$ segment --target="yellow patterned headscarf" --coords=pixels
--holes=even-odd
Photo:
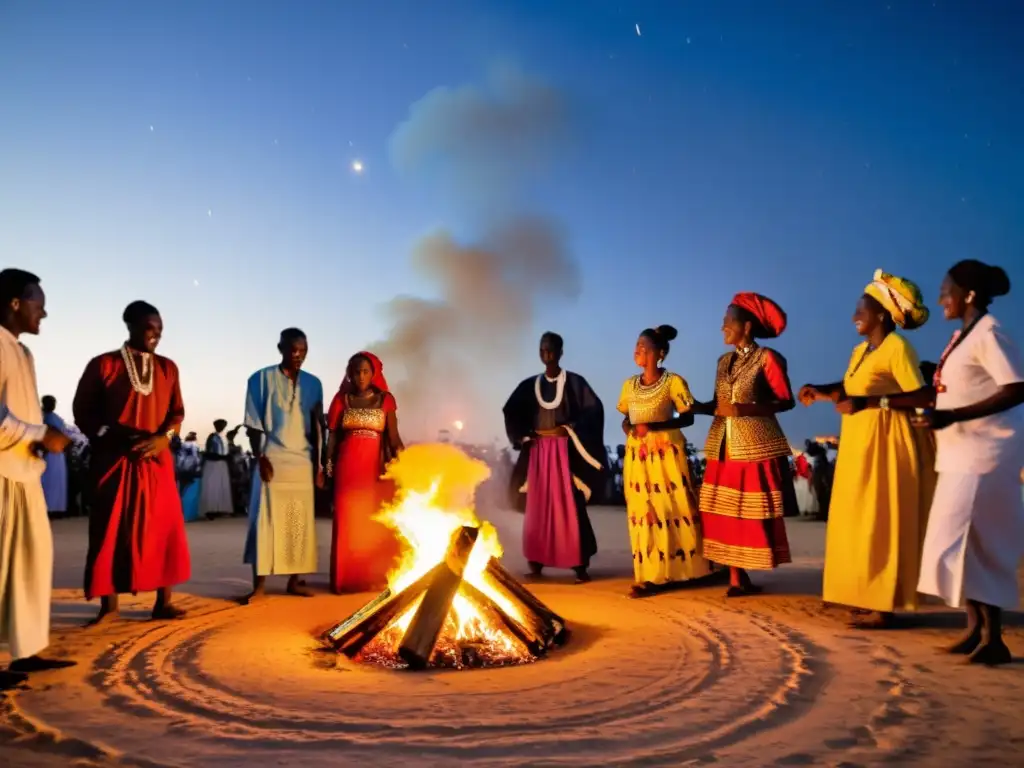
[[[909,280],[886,273],[879,269],[875,271],[872,282],[865,288],[865,293],[880,303],[891,315],[896,324],[904,329],[911,330],[921,327],[929,319],[929,310],[924,304],[921,291],[917,285]]]

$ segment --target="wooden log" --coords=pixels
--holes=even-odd
[[[391,598],[392,594],[390,588],[386,588],[381,592],[375,598],[341,622],[335,625],[323,633],[322,639],[329,644],[335,646],[344,639],[357,624],[377,611],[380,606]]]
[[[515,599],[529,607],[532,612],[539,616],[550,629],[548,640],[551,644],[560,645],[564,643],[568,636],[566,621],[549,608],[519,582],[496,558],[492,557],[488,562],[485,572],[493,581]]]
[[[392,594],[389,588],[353,615],[324,634],[323,639],[340,652],[351,658],[358,654],[360,650],[414,603],[426,590],[440,571],[446,567],[440,563],[415,582],[396,594]]]
[[[533,656],[540,656],[545,653],[548,641],[533,628],[515,618],[508,613],[496,602],[468,582],[463,582],[462,587],[466,597],[482,609],[490,609],[500,620],[507,630],[521,642]],[[528,610],[528,606],[523,606]]]
[[[460,586],[464,569],[479,533],[479,528],[465,526],[456,531],[451,540],[445,558],[428,586],[414,617],[407,629],[399,648],[399,656],[413,669],[421,669],[427,666],[443,626],[449,615],[454,597]]]

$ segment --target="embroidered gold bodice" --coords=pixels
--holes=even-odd
[[[717,460],[723,457],[738,461],[757,461],[791,455],[792,450],[776,418],[770,417],[716,417],[709,430],[705,451],[708,460]],[[779,399],[772,390],[764,374],[766,349],[756,347],[746,354],[730,353],[719,358],[716,380],[715,393],[717,403],[757,404],[770,402]]]
[[[382,407],[352,407],[347,400],[342,416],[341,428],[345,433],[355,436],[361,436],[378,437],[386,429],[386,413]]]
[[[671,394],[671,387],[672,379],[675,374],[665,371],[656,383],[649,385],[643,384],[641,375],[633,376],[628,409],[629,422],[634,425],[655,423],[671,420],[675,412],[675,406]]]

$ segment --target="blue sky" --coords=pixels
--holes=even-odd
[[[36,354],[40,389],[55,395],[65,416],[79,375],[90,357],[123,342],[122,308],[141,297],[160,307],[167,327],[161,350],[180,364],[189,427],[204,431],[215,416],[240,420],[246,375],[274,361],[277,332],[296,324],[310,335],[308,367],[333,392],[349,355],[389,332],[381,306],[397,294],[433,295],[408,264],[416,240],[434,227],[471,230],[463,207],[430,185],[400,176],[389,161],[389,138],[416,102],[436,87],[479,84],[496,61],[508,62],[566,94],[575,108],[572,142],[531,185],[531,205],[563,226],[583,279],[577,300],[542,300],[522,337],[503,350],[509,365],[480,374],[480,407],[464,417],[471,437],[488,439],[500,433],[500,406],[518,379],[535,371],[536,336],[550,327],[567,338],[566,366],[587,376],[611,410],[631,364],[635,335],[648,324],[671,323],[681,330],[668,362],[702,398],[709,397],[721,344],[720,317],[733,292],[753,289],[773,296],[789,311],[791,328],[774,346],[789,359],[793,385],[839,379],[856,338],[849,318],[875,267],[913,278],[933,302],[944,270],[962,257],[978,258],[1006,266],[1017,290],[994,308],[1011,328],[1024,328],[1024,55],[1024,9],[1016,2],[604,2],[434,2],[9,2],[0,5],[0,244],[4,262],[40,273],[51,313],[39,338],[27,340]],[[784,417],[791,440],[837,429],[838,418],[822,405]],[[952,329],[938,317],[910,336],[923,358],[936,359]],[[707,427],[699,422],[688,436],[699,444]]]

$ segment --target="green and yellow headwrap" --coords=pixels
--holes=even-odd
[[[879,269],[875,271],[872,282],[865,288],[865,293],[880,303],[891,315],[896,324],[907,330],[918,328],[925,324],[929,317],[929,310],[924,304],[921,291],[917,285],[909,280],[886,273]]]

